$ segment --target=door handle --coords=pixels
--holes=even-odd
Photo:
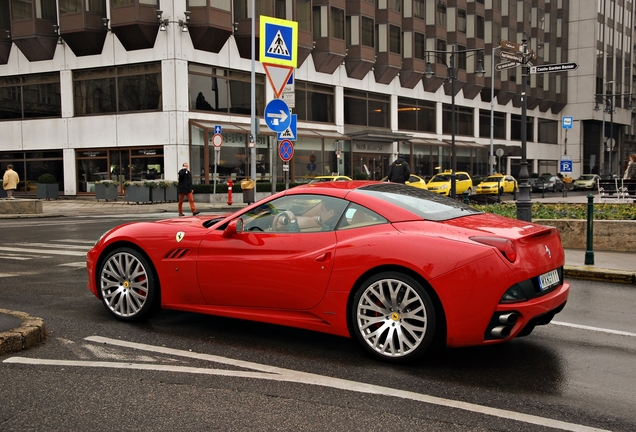
[[[331,252],[327,252],[315,258],[315,261],[318,262],[325,262],[330,260],[331,258]]]

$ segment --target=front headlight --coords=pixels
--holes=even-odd
[[[443,185],[438,188],[441,190],[446,189],[450,186],[448,185]]]

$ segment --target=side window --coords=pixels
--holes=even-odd
[[[288,195],[263,204],[242,215],[245,231],[258,232],[304,232],[333,231],[347,206],[348,201],[332,197],[319,195],[301,194],[303,195]]]
[[[374,212],[364,207],[352,203],[347,210],[338,227],[338,230],[343,230],[356,228],[360,227],[387,223],[386,219]]]

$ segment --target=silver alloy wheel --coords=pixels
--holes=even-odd
[[[148,271],[138,257],[127,251],[120,251],[110,255],[101,268],[100,279],[100,288],[103,301],[107,308],[115,315],[122,318],[132,318],[138,316],[149,299],[150,280]]]
[[[418,292],[411,286],[403,281],[396,279],[380,279],[368,286],[361,295],[356,306],[356,314],[357,328],[364,341],[374,352],[385,358],[393,358],[404,357],[414,353],[426,337],[429,319],[424,301]]]

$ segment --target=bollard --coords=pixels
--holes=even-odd
[[[545,183],[542,179],[542,198],[545,198]]]
[[[517,184],[515,184],[513,191],[513,200],[516,201],[517,199]]]
[[[464,204],[470,204],[469,195],[469,191],[467,190],[466,189],[463,193],[463,200]]]
[[[587,218],[587,237],[586,246],[585,261],[585,265],[594,265],[593,239],[593,213],[594,203],[593,205],[594,195],[589,193],[588,197]]]

